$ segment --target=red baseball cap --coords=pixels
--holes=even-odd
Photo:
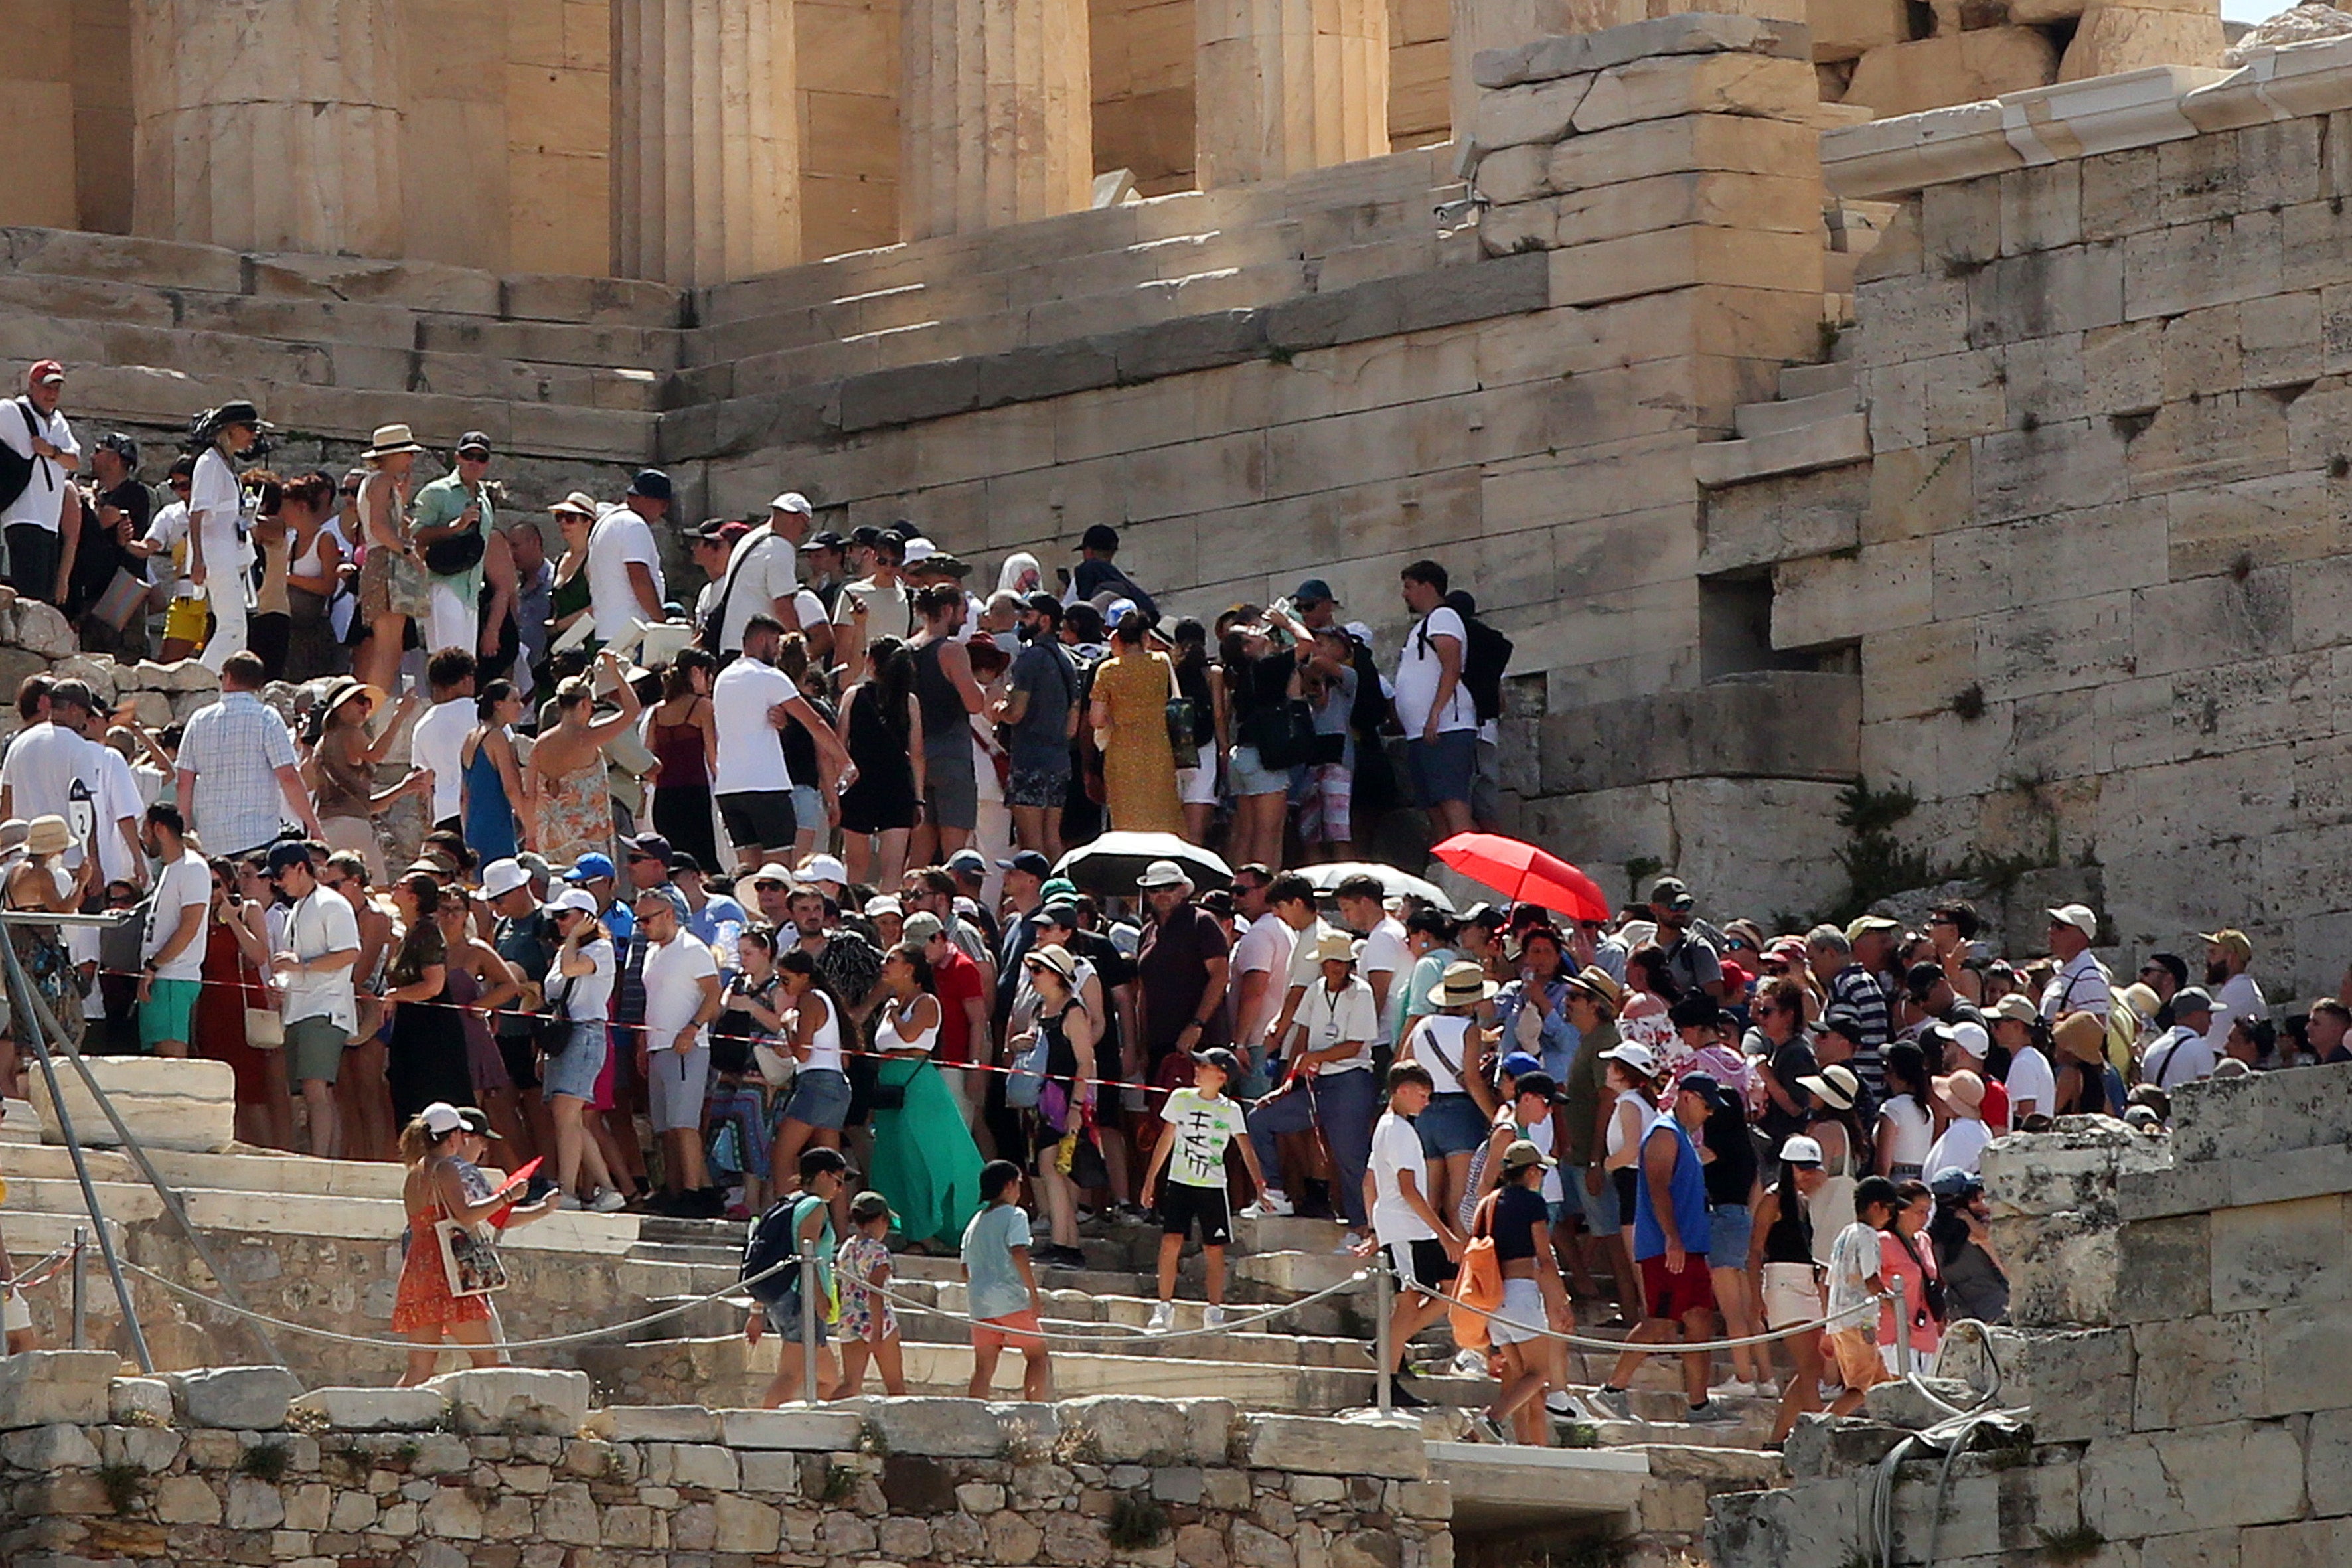
[[[33,363],[27,374],[26,385],[61,384],[65,379],[65,368],[59,361],[46,359]]]

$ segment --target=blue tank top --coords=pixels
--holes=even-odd
[[[483,863],[513,857],[518,850],[518,835],[512,805],[508,800],[499,770],[485,743],[476,748],[473,758],[463,766],[467,800],[463,826],[466,841]]]
[[[1711,1249],[1711,1233],[1703,1164],[1688,1134],[1669,1111],[1654,1111],[1643,1136],[1645,1152],[1650,1136],[1662,1127],[1672,1131],[1676,1145],[1675,1163],[1669,1188],[1679,1241],[1686,1254],[1702,1258]],[[1652,1188],[1642,1164],[1637,1163],[1634,1258],[1637,1261],[1664,1255],[1665,1243],[1653,1207]]]

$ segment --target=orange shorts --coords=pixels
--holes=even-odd
[[[1830,1356],[1847,1389],[1858,1393],[1891,1379],[1876,1347],[1869,1342],[1863,1330],[1858,1328],[1830,1331],[1823,1336]]]
[[[975,1351],[1001,1350],[1009,1344],[1026,1352],[1044,1350],[1043,1329],[1034,1309],[1026,1309],[1016,1313],[974,1321],[971,1326],[971,1342]]]

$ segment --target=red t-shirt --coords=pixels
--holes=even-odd
[[[1980,1109],[1981,1118],[1996,1137],[2011,1130],[2011,1108],[2009,1093],[2000,1081],[1989,1076],[1984,1075],[1985,1095]]]
[[[932,965],[932,991],[940,1005],[941,1024],[935,1060],[945,1065],[968,1065],[972,1061],[970,1023],[965,1005],[968,999],[984,999],[983,981],[979,966],[950,943],[947,958]]]

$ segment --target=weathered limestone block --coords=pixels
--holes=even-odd
[[[26,1428],[61,1423],[93,1426],[108,1420],[110,1413],[110,1384],[121,1362],[110,1351],[44,1351],[26,1352],[0,1359],[0,1429]]]
[[[194,1058],[90,1058],[85,1063],[133,1136],[148,1148],[203,1152],[225,1150],[234,1140],[234,1076],[226,1063]],[[61,1065],[58,1074],[65,1111],[79,1139],[94,1146],[112,1147],[120,1141],[78,1072]],[[45,1076],[33,1074],[33,1102],[41,1121],[43,1142],[60,1145],[65,1142],[56,1103],[50,1099]]]
[[[405,90],[404,8],[392,0],[251,0],[227,6],[212,0],[138,0],[132,7],[132,101],[137,107],[133,224],[140,234],[248,250],[398,256],[404,237],[401,147]]]
[[[118,1426],[170,1421],[173,1406],[171,1385],[162,1378],[115,1378],[110,1387],[110,1418]]]
[[[614,1405],[593,1415],[589,1424],[610,1440],[624,1442],[656,1442],[670,1444],[711,1444],[720,1441],[720,1414],[698,1405]]]
[[[587,1416],[592,1384],[586,1373],[572,1370],[495,1367],[469,1369],[432,1378],[423,1387],[449,1400],[453,1426],[460,1433],[535,1433],[569,1436],[577,1433]]]
[[[1910,34],[1904,0],[1808,0],[1807,21],[1811,31],[1814,60],[1825,62],[1855,59],[1871,50],[1909,40]]]
[[[1616,23],[1570,16],[1573,25],[1548,37],[1512,47],[1477,50],[1473,58],[1472,77],[1478,88],[1496,89],[1598,70],[1651,57],[1739,52],[1798,59],[1811,58],[1806,29],[1789,21],[1714,12],[1680,12],[1645,19],[1622,18]]]
[[[2118,1329],[2058,1331],[1998,1327],[1989,1330],[1993,1359],[1998,1365],[2003,1404],[2034,1407],[2036,1436],[2043,1441],[2063,1442],[2132,1430],[2135,1358],[2131,1331]],[[1984,1389],[1992,1385],[1994,1374],[1974,1333],[1954,1335],[1939,1352],[1938,1373]]]
[[[1933,582],[1930,542],[1921,538],[1864,547],[1853,555],[1824,555],[1781,563],[1774,568],[1771,637],[1775,648],[1792,648],[1852,638],[1882,626],[1916,624],[1929,619]]]
[[[618,0],[613,8],[614,210],[616,267],[623,275],[685,286],[707,286],[782,268],[799,259],[801,165],[794,13],[758,0]]]
[[[982,229],[1086,208],[1091,196],[1092,154],[1088,16],[1078,0],[910,0],[901,13],[899,216],[901,237],[910,239]]]
[[[2164,65],[2210,66],[2219,64],[2225,45],[2217,11],[2194,12],[2095,3],[2087,8],[2061,63],[2057,79],[2070,81]]]
[[[2352,1124],[2352,1083],[2315,1067],[2185,1085],[2173,1095],[2172,1138],[2175,1159],[2182,1164],[2225,1160],[2238,1162],[2252,1156],[2340,1145],[2342,1127]]]
[[[2169,1142],[2140,1133],[2107,1117],[2064,1117],[2048,1132],[2013,1134],[1997,1139],[1985,1150],[1980,1167],[1995,1216],[2038,1216],[2080,1210],[2116,1216],[2116,1183],[2121,1175],[2165,1169],[2173,1162]]]
[[[843,1407],[860,1415],[889,1453],[945,1458],[994,1458],[1020,1440],[1049,1445],[1057,1431],[1053,1406],[1024,1404],[986,1404],[953,1398],[906,1398],[847,1401]]]
[[[2002,26],[1883,46],[1862,55],[1843,102],[1867,104],[1881,119],[1981,100],[2054,81],[2060,69],[2057,50],[2044,34],[2028,27]]]
[[[829,1452],[851,1450],[856,1446],[863,1422],[854,1414],[834,1410],[736,1410],[719,1412],[721,1440],[733,1448]]]
[[[2305,1505],[2305,1479],[2302,1449],[2294,1428],[2282,1422],[2239,1422],[2094,1441],[2084,1458],[2082,1503],[2084,1520],[2109,1541],[2276,1522],[2299,1517]]]
[[[318,1418],[332,1428],[355,1431],[432,1430],[448,1418],[449,1403],[446,1395],[430,1389],[325,1387],[301,1394],[292,1403],[292,1411]]]
[[[207,1369],[173,1373],[166,1379],[173,1386],[182,1418],[194,1426],[241,1430],[274,1430],[284,1426],[291,1400],[302,1392],[298,1379],[287,1369],[269,1365]]]
[[[1316,168],[1387,153],[1390,76],[1389,12],[1384,0],[1218,0],[1195,7],[1195,166],[1202,189],[1286,178]]]
[[[1404,1479],[1425,1479],[1429,1468],[1420,1426],[1405,1420],[1348,1417],[1338,1419],[1263,1414],[1248,1421],[1248,1461],[1254,1467],[1294,1472],[1389,1477]]]
[[[1056,1406],[1064,1434],[1086,1433],[1103,1464],[1130,1463],[1212,1465],[1224,1462],[1237,1408],[1229,1401],[1212,1399],[1165,1400],[1108,1395],[1063,1402]]]

